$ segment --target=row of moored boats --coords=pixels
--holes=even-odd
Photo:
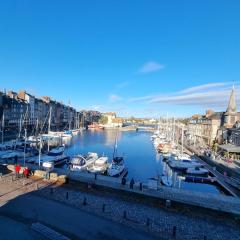
[[[181,171],[187,174],[188,175],[199,175],[201,176],[206,175],[210,172],[205,168],[204,168],[203,164],[198,161],[194,156],[191,156],[183,151],[183,148],[179,149],[179,145],[172,139],[167,136],[163,131],[162,131],[157,130],[151,137],[155,150],[156,149],[157,153],[161,154],[162,156],[163,161],[167,163],[169,167],[177,171]],[[164,171],[161,178],[162,183],[167,186],[172,186],[172,179],[167,173],[167,171]]]

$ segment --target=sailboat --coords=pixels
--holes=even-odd
[[[109,176],[116,177],[120,176],[124,171],[125,170],[125,166],[123,157],[119,156],[117,156],[118,139],[118,132],[117,130],[114,147],[113,158],[112,162],[109,167],[107,172]]]

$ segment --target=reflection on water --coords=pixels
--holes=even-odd
[[[173,181],[173,187],[178,188],[183,188],[185,189],[216,193],[220,192],[216,186],[210,184],[190,183],[184,181],[184,176],[180,173],[174,172],[163,159],[162,156],[156,153],[150,138],[151,133],[145,132],[137,132],[133,131],[127,132],[117,132],[114,130],[99,131],[89,130],[87,131],[83,131],[79,136],[73,137],[70,142],[64,142],[68,145],[66,153],[72,156],[78,154],[83,154],[89,152],[96,152],[100,155],[105,155],[109,157],[109,161],[111,161],[116,137],[118,135],[118,155],[123,155],[129,172],[128,174],[128,178],[133,178],[140,181],[145,182],[151,177],[160,177],[164,171]]]

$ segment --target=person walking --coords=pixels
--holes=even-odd
[[[16,178],[19,178],[19,174],[21,169],[21,166],[18,164],[15,165],[15,170]]]
[[[134,183],[135,183],[133,177],[130,182],[130,189],[133,189]]]
[[[27,167],[25,167],[23,171],[23,174],[24,178],[28,178],[29,174],[29,168]]]
[[[126,178],[124,176],[122,179],[122,183],[121,181],[122,185],[124,185],[126,184]]]

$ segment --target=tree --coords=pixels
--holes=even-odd
[[[102,115],[99,121],[100,124],[107,124],[108,122],[108,118],[107,117]]]

